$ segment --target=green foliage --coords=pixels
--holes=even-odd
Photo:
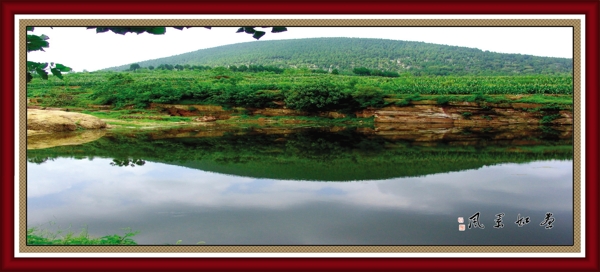
[[[57,87],[76,87],[79,92],[74,98],[79,102],[73,104],[87,105],[91,101],[96,104],[109,105],[120,107],[132,105],[142,109],[152,103],[191,104],[209,104],[230,107],[280,107],[282,102],[292,102],[293,106],[285,105],[290,108],[310,108],[321,111],[341,110],[347,112],[369,107],[380,107],[385,105],[383,98],[402,99],[397,105],[408,105],[411,101],[432,99],[443,105],[451,101],[468,101],[480,103],[530,102],[543,104],[552,103],[563,109],[569,109],[573,103],[572,92],[572,77],[543,76],[511,77],[475,76],[453,77],[406,77],[390,78],[325,74],[305,73],[300,69],[288,69],[285,73],[279,74],[268,71],[248,73],[248,66],[245,72],[240,72],[243,66],[238,67],[236,72],[224,67],[217,67],[210,69],[196,70],[192,65],[188,70],[182,65],[183,71],[153,71],[142,69],[135,72],[112,72],[70,73],[65,77],[65,81],[51,80],[43,81],[37,76],[28,84],[27,97],[43,97],[51,90]],[[302,89],[323,83],[325,87],[324,92],[318,91],[311,101],[311,92]],[[294,92],[305,97],[303,107],[289,98]],[[535,87],[545,85],[544,89],[552,95],[538,93]],[[521,99],[507,98],[502,95],[523,94]],[[330,98],[336,100],[338,104],[327,102],[329,91],[333,91]],[[481,86],[486,86],[486,91],[481,90]],[[255,70],[261,66],[252,66]]]
[[[130,228],[124,229],[127,232],[123,235],[109,235],[98,238],[89,236],[87,229],[83,229],[78,235],[70,231],[65,232],[59,229],[57,232],[52,232],[45,230],[41,230],[37,228],[28,228],[26,240],[28,245],[136,245],[137,243],[131,238],[139,233],[139,231],[132,232]]]
[[[48,80],[48,70],[55,76],[63,80],[62,72],[68,72],[72,69],[61,64],[55,63],[40,63],[28,61],[26,63],[27,70],[26,75],[28,84],[33,78],[33,73],[35,73],[44,80]]]
[[[357,75],[361,75],[366,76],[371,75],[371,71],[368,68],[364,67],[357,67],[352,70],[353,73]]]
[[[134,79],[129,74],[120,73],[116,74],[109,74],[107,77],[107,82],[101,86],[93,93],[88,98],[95,100],[95,103],[102,105],[110,105],[112,104],[118,107],[123,107],[130,103],[140,102],[144,107],[143,100],[144,90],[143,86],[138,86],[142,88],[133,88]],[[142,96],[137,96],[136,93],[141,93]]]
[[[147,32],[148,33],[158,35],[165,34],[166,32],[166,27],[88,27],[88,29],[95,29],[97,33],[101,33],[109,31],[111,31],[114,33],[124,35],[128,33],[134,33],[139,34]]]
[[[252,34],[252,37],[258,40],[259,39],[267,33],[263,31],[260,31],[254,29],[257,27],[240,27],[237,31],[237,33],[243,32],[248,34]],[[273,27],[271,32],[274,33],[278,33],[287,31],[287,28],[285,27]]]
[[[450,97],[446,96],[440,96],[436,98],[436,103],[440,105],[444,105],[449,104],[447,103],[451,101]]]
[[[80,101],[76,99],[74,94],[62,89],[54,88],[46,92],[46,94],[42,97],[42,101],[45,106],[57,107],[74,106],[78,106]]]
[[[379,108],[385,105],[385,100],[384,102],[385,94],[381,90],[375,87],[368,86],[364,86],[355,86],[355,90],[352,94],[353,99],[358,102],[359,108],[365,108],[370,107]]]
[[[476,93],[475,93],[468,98],[467,99],[468,102],[481,102],[486,101],[486,97],[481,91]]]
[[[139,64],[135,63],[133,64],[131,64],[129,70],[131,71],[135,71],[141,68]]]
[[[463,112],[460,114],[464,117],[462,118],[469,119],[470,119],[473,114],[472,112]]]
[[[396,102],[395,104],[398,106],[406,106],[410,105],[412,101],[418,101],[426,99],[422,97],[418,94],[414,94],[414,95],[407,96],[405,97],[401,100]]]
[[[44,51],[43,47],[44,48],[48,48],[50,43],[46,41],[50,38],[49,37],[43,34],[38,36],[39,35],[27,34],[26,43],[27,52],[38,51]]]
[[[343,92],[341,88],[328,81],[322,80],[309,84],[296,86],[284,93],[284,101],[288,108],[302,111],[313,112],[332,110],[341,110],[354,108],[354,102],[351,95],[346,92]]]
[[[72,69],[61,64],[56,63],[39,63],[31,61],[27,61],[26,66],[26,82],[29,83],[33,78],[33,74],[35,73],[43,79],[46,80],[48,79],[48,70],[55,76],[61,79],[63,79],[62,72],[68,72]],[[44,51],[44,48],[49,48],[48,36],[44,35],[27,34],[26,43],[27,52],[38,51]],[[27,32],[32,31],[35,29],[32,27],[27,27]]]

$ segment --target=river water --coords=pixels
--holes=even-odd
[[[140,244],[195,244],[201,241],[208,245],[573,245],[573,153],[571,135],[529,133],[529,139],[522,134],[488,131],[455,131],[442,137],[432,131],[416,133],[387,132],[358,129],[321,129],[304,130],[200,131],[170,131],[158,133],[110,135],[86,144],[27,150],[27,227],[79,231],[85,227],[92,236],[120,234],[127,228],[141,232],[133,239]],[[459,216],[463,219],[464,231],[460,230]]]

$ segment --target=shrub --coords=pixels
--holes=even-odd
[[[384,98],[385,96],[382,91],[375,87],[369,86],[357,86],[355,91],[352,93],[352,97],[358,104],[359,108],[376,107],[382,107],[385,103]]]
[[[343,92],[341,88],[325,80],[321,80],[311,84],[297,86],[284,93],[284,101],[288,108],[310,112],[314,112],[332,110],[348,109],[353,108],[354,104],[351,95],[346,92]]]

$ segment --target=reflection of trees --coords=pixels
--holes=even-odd
[[[125,167],[129,166],[134,167],[137,165],[138,166],[142,166],[147,162],[141,159],[132,159],[126,158],[128,159],[113,159],[113,161],[109,164],[113,166]]]
[[[27,161],[33,163],[37,164],[41,164],[49,160],[52,161],[54,160],[54,158],[44,157],[30,157],[32,158],[28,158]]]
[[[509,162],[516,163],[553,159],[564,160],[573,159],[572,139],[564,139],[548,141],[540,140],[533,144],[524,141],[520,144],[513,141],[505,142],[476,141],[477,145],[467,145],[448,143],[441,141],[422,143],[399,139],[387,138],[359,133],[350,129],[335,132],[314,128],[283,134],[269,134],[251,131],[238,135],[231,132],[219,137],[197,137],[153,139],[150,134],[138,134],[131,136],[118,134],[77,146],[64,146],[27,151],[28,161],[41,164],[49,158],[66,157],[78,159],[100,157],[112,159],[109,165],[123,167],[143,166],[146,161],[151,161],[179,165],[201,170],[244,176],[290,179],[317,180],[347,180],[418,176],[479,168],[483,166]]]

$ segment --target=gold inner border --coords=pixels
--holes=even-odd
[[[580,239],[581,217],[581,160],[579,151],[581,150],[581,68],[581,21],[577,19],[22,19],[17,22],[19,29],[19,57],[20,67],[26,67],[26,33],[25,26],[149,26],[238,26],[252,25],[265,26],[284,26],[288,27],[301,26],[372,27],[378,26],[401,27],[451,27],[459,27],[573,27],[574,95],[574,159],[573,163],[574,221],[574,246],[206,246],[77,246],[26,246],[26,141],[20,140],[19,151],[20,156],[19,167],[19,252],[24,253],[577,253],[582,252]],[[24,73],[20,73],[19,82],[19,139],[26,139],[26,111],[26,81]]]

